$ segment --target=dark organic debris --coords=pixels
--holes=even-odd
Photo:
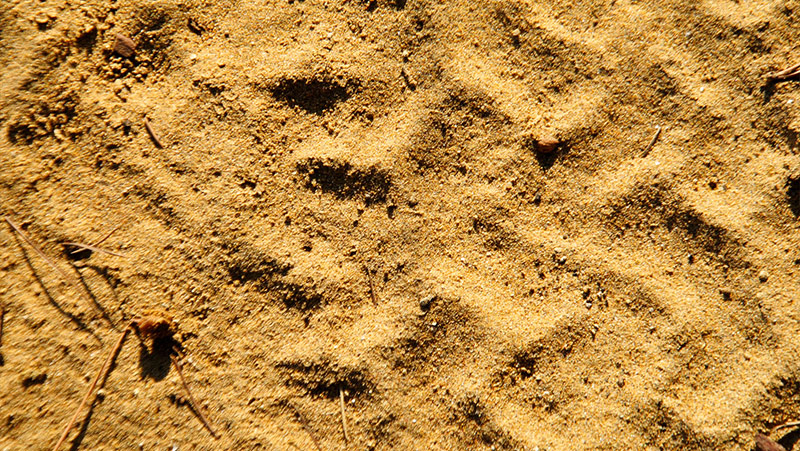
[[[756,451],[786,451],[784,447],[764,435],[759,433],[755,436],[756,447]]]

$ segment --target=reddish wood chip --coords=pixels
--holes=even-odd
[[[756,451],[786,451],[784,447],[762,434],[758,433],[755,438],[756,446]]]
[[[127,36],[117,33],[115,37],[114,51],[121,56],[126,58],[130,58],[135,54],[136,50],[136,45],[132,39]]]

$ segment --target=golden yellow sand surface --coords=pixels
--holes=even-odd
[[[162,311],[174,318],[187,384],[221,438],[215,440],[193,412],[169,350],[128,337],[98,396],[84,409],[61,449],[86,450],[643,450],[750,450],[755,434],[800,417],[800,222],[800,83],[765,84],[765,75],[800,63],[800,1],[484,0],[5,0],[0,3],[0,214],[16,224],[68,277],[55,270],[4,221],[0,222],[0,301],[4,314],[0,352],[0,450],[51,449],[125,325],[143,312]],[[92,244],[125,257],[87,250],[72,255],[63,242]],[[123,57],[117,34],[134,42],[133,56]],[[559,143],[552,153],[538,152],[548,139]]]

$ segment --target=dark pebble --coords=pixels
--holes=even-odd
[[[421,309],[421,310],[425,311],[429,310],[432,304],[436,299],[436,295],[429,295],[420,300],[419,304]]]

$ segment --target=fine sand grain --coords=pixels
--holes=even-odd
[[[220,437],[216,441],[193,412],[169,351],[128,337],[97,398],[83,413],[61,449],[346,450],[750,450],[757,434],[800,417],[800,221],[800,81],[765,78],[800,63],[800,1],[487,0],[1,0],[0,5],[0,215],[13,221],[60,269],[55,270],[4,221],[0,222],[0,308],[4,313],[0,351],[0,450],[52,449],[123,328],[144,311],[162,311],[174,317],[187,385]],[[63,242],[87,244],[80,252]]]

